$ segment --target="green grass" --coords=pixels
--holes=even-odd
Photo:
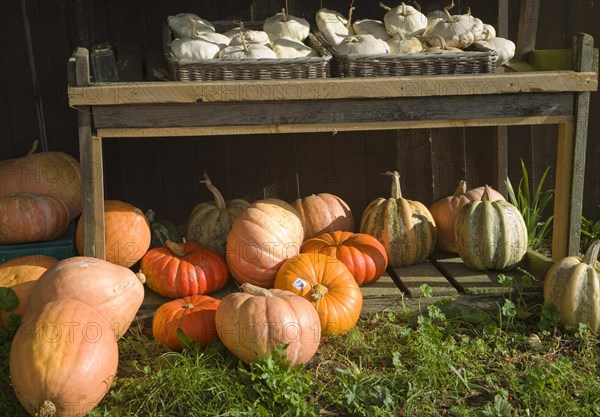
[[[119,373],[110,392],[90,416],[314,416],[322,415],[355,416],[473,416],[478,417],[531,416],[600,416],[600,339],[583,325],[575,329],[566,329],[560,326],[556,310],[550,305],[526,306],[515,295],[498,304],[498,311],[488,312],[455,303],[438,303],[428,307],[426,315],[417,315],[404,309],[362,316],[358,324],[345,334],[322,339],[318,354],[305,367],[291,367],[275,354],[249,367],[241,363],[218,342],[206,350],[188,348],[182,353],[169,352],[148,338],[149,330],[139,323],[120,341],[120,360]],[[14,397],[9,384],[7,361],[9,342],[8,333],[0,333],[0,416],[26,416]]]

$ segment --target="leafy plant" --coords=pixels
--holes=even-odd
[[[580,244],[580,253],[584,254],[589,246],[596,240],[600,239],[600,220],[594,221],[583,216],[581,217]]]
[[[543,186],[550,167],[547,167],[539,181],[537,186],[532,194],[529,183],[529,176],[524,162],[521,159],[522,177],[517,187],[516,193],[511,181],[508,177],[505,182],[510,202],[519,209],[524,218],[528,233],[528,246],[533,249],[539,249],[542,245],[550,239],[550,233],[552,225],[553,216],[544,219],[544,212],[554,194],[554,189],[543,190]]]

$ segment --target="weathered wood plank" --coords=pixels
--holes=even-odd
[[[391,299],[402,299],[402,293],[394,281],[388,273],[384,271],[384,274],[375,282],[365,286],[360,287],[364,302],[371,299],[380,299],[384,298]]]
[[[403,175],[402,189],[403,195],[412,200],[417,200],[428,206],[434,201],[433,189],[430,185],[434,174],[433,168],[432,147],[432,131],[429,129],[411,129],[397,132],[397,164]]]
[[[519,16],[519,29],[516,47],[515,57],[520,59],[528,52],[535,49],[537,29],[539,11],[540,7],[540,0],[521,0],[521,10]]]
[[[227,102],[268,101],[334,100],[358,98],[365,99],[370,98],[452,96],[472,96],[498,94],[553,92],[594,91],[598,89],[598,75],[593,72],[551,71],[539,72],[469,75],[369,78],[351,78],[341,79],[245,81],[217,82],[153,82],[94,84],[86,88],[76,87],[68,87],[70,105],[158,104],[165,103]]]
[[[401,290],[407,294],[410,298],[418,298],[423,296],[420,286],[427,284],[432,290],[433,296],[438,297],[454,297],[458,294],[457,290],[435,266],[429,260],[419,264],[406,267],[389,268],[391,274],[396,280]]]
[[[434,201],[452,194],[460,180],[466,178],[465,141],[465,133],[464,129],[435,129],[431,131],[431,161],[433,173],[432,183],[433,199]]]
[[[282,135],[280,136],[271,136],[263,138],[262,145],[263,187],[265,198],[279,198],[290,203],[300,197],[299,192],[297,159],[296,150],[296,135]]]
[[[426,98],[409,98],[378,100],[320,101],[306,101],[291,103],[268,102],[262,103],[204,103],[173,105],[134,105],[94,106],[94,123],[96,128],[124,128],[218,126],[307,124],[380,122],[434,120],[453,120],[476,119],[499,117],[518,117],[572,115],[573,93],[540,94],[474,96],[470,97],[440,97],[434,100]]]
[[[536,278],[538,281],[543,282],[548,271],[554,263],[551,259],[537,252],[532,250],[528,250],[526,255],[519,267],[520,268],[526,271]]]
[[[558,149],[556,165],[557,169],[556,176],[554,202],[553,237],[552,242],[552,260],[557,261],[568,255],[571,238],[569,229],[570,221],[571,183],[572,176],[574,141],[574,123],[561,123],[559,126],[558,145]]]

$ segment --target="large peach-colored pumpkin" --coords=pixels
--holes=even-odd
[[[302,222],[304,230],[304,240],[309,239],[327,232],[342,231],[354,231],[354,220],[352,212],[350,208],[340,197],[327,193],[315,194],[295,200],[291,204],[297,211]]]
[[[130,267],[142,258],[149,248],[151,240],[151,231],[149,222],[142,211],[138,208],[128,203],[117,200],[105,200],[104,205],[105,239],[106,260],[121,266]],[[84,251],[83,232],[84,215],[82,215],[78,222],[76,232],[76,242],[78,253],[83,255]]]
[[[48,269],[39,280],[31,293],[25,314],[28,315],[40,310],[45,304],[58,299],[75,299],[85,303],[98,311],[108,322],[117,339],[126,332],[138,311],[144,298],[144,287],[138,276],[129,269],[100,259],[88,257],[72,257],[58,262]]]
[[[68,154],[56,151],[35,153],[37,149],[37,140],[29,153],[24,157],[0,161],[0,198],[22,192],[49,195],[63,201],[68,209],[70,221],[81,213],[81,178],[79,162]]]
[[[0,264],[0,287],[10,288],[16,293],[19,303],[16,308],[8,312],[0,311],[0,324],[6,324],[8,318],[12,313],[20,317],[24,313],[31,293],[38,280],[43,273],[58,261],[54,258],[43,255],[29,255],[9,260]]]
[[[295,209],[284,201],[272,198],[257,201],[253,203],[236,218],[228,235],[226,250],[226,259],[231,273],[238,282],[249,283],[266,288],[272,287],[278,269],[285,260],[298,254],[303,240],[304,233],[302,224]]]
[[[13,195],[0,198],[0,244],[13,244],[53,240],[62,236],[67,230],[69,223],[69,210],[62,200],[48,195],[25,193],[18,193]]]
[[[108,323],[100,313],[86,304],[72,299],[63,299],[47,303],[33,314],[26,314],[12,342],[9,362],[11,382],[18,399],[28,413],[34,416],[56,416],[67,417],[84,416],[97,406],[108,391],[116,374],[118,363],[118,346]]]

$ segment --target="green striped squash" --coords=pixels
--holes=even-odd
[[[388,264],[392,267],[398,267],[411,265],[422,262],[428,258],[434,250],[437,234],[434,220],[429,211],[422,203],[402,198],[399,173],[395,171],[385,173],[393,178],[390,199],[379,198],[371,202],[364,211],[361,219],[360,232],[368,234],[378,239],[385,247],[389,260]]]
[[[547,274],[544,283],[544,301],[555,305],[560,313],[564,323],[571,326],[576,326],[580,323],[585,323],[594,332],[600,331],[600,294],[599,273],[596,264],[600,247],[600,240],[596,240],[589,248],[583,260],[573,256],[566,257],[553,265]]]
[[[502,271],[514,268],[524,256],[527,250],[528,238],[526,226],[522,215],[515,206],[505,201],[490,201],[491,188],[486,186],[481,200],[475,200],[467,204],[459,211],[455,224],[455,240],[458,254],[465,264],[474,270],[487,270],[491,269]]]

